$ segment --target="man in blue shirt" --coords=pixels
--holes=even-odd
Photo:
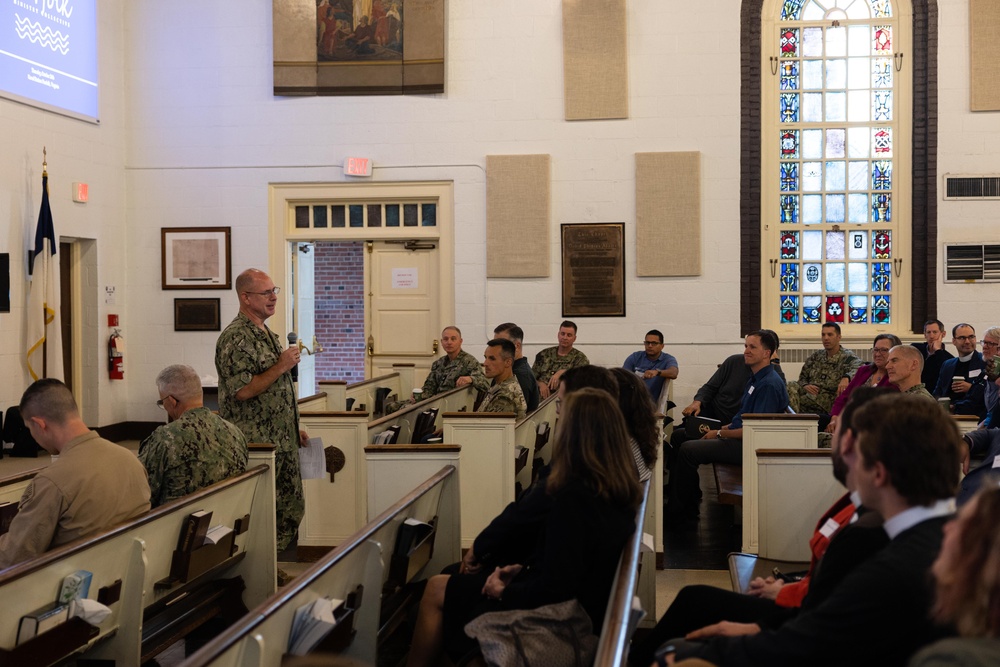
[[[745,387],[740,409],[731,423],[716,431],[710,431],[701,439],[684,442],[670,471],[670,484],[668,492],[667,521],[675,525],[688,523],[697,518],[700,495],[699,464],[720,462],[742,465],[742,415],[753,413],[783,413],[788,405],[788,396],[785,384],[770,365],[771,354],[778,348],[778,337],[774,331],[763,329],[748,334],[745,339],[744,360],[752,374]]]
[[[634,373],[643,380],[654,402],[658,401],[665,379],[674,379],[678,377],[679,367],[676,358],[663,351],[664,340],[663,335],[659,330],[651,330],[645,335],[643,351],[638,351],[630,355],[623,364],[623,368]]]

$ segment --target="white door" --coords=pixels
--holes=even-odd
[[[366,334],[368,354],[368,378],[392,372],[392,364],[411,363],[415,366],[414,382],[417,387],[421,384],[437,354],[440,325],[439,282],[439,252],[436,241],[420,241],[414,242],[372,241],[367,242],[366,265]]]

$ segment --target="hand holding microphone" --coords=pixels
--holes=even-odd
[[[298,346],[298,337],[296,332],[290,332],[287,334],[287,338],[289,345],[289,349],[294,349],[295,351],[294,356],[296,363],[291,369],[290,368],[293,382],[298,382],[298,361],[300,356],[300,352]]]

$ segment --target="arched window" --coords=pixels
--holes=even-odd
[[[926,43],[914,54],[914,25],[929,32],[928,22],[914,21],[908,0],[753,0],[759,41],[743,36],[743,65],[757,57],[756,101],[747,92],[748,76],[744,76],[742,212],[745,287],[752,258],[748,251],[761,258],[755,269],[760,292],[744,288],[743,299],[752,298],[759,309],[756,313],[744,303],[743,324],[769,327],[786,336],[809,335],[824,322],[841,322],[847,335],[866,335],[879,331],[904,332],[927,313],[912,318],[914,287],[920,287],[916,305],[925,311],[933,295],[933,239],[913,243],[915,228],[933,227],[933,211],[914,212],[919,200],[934,197],[933,178],[922,165],[918,197],[913,192],[915,145],[922,160],[927,158],[927,128],[913,128],[916,111],[926,107],[928,93],[922,85],[916,105],[913,98],[915,62],[921,82],[928,76]],[[760,179],[755,183],[747,167],[756,162]],[[753,18],[754,8],[744,5],[744,25]],[[749,225],[754,224],[757,237],[748,245]],[[927,14],[927,0],[914,0],[923,14]]]

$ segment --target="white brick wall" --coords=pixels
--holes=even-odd
[[[41,144],[49,145],[57,232],[99,239],[99,285],[116,284],[119,306],[99,308],[102,330],[106,312],[119,312],[128,345],[126,383],[101,382],[100,424],[159,418],[152,379],[164,364],[181,361],[213,374],[214,333],[173,333],[173,293],[159,290],[159,229],[164,226],[232,226],[234,273],[248,266],[267,267],[267,185],[271,182],[342,180],[339,167],[346,154],[372,157],[376,180],[455,180],[456,318],[472,351],[500,321],[515,320],[526,330],[526,356],[553,343],[560,316],[559,223],[626,221],[627,318],[580,319],[579,345],[595,363],[615,365],[636,348],[646,330],[659,327],[682,366],[674,397],[683,406],[724,356],[741,350],[738,316],[739,58],[739,3],[723,0],[683,3],[641,0],[629,3],[629,120],[565,123],[563,116],[560,2],[527,0],[504,2],[448,1],[447,93],[435,96],[276,99],[271,93],[271,0],[250,0],[236,5],[186,0],[167,2],[101,2],[102,124],[99,128],[0,100],[0,124],[16,131],[0,134],[0,223],[8,229],[3,251],[11,251],[15,309],[20,303],[24,234],[37,215]],[[634,152],[695,150],[703,153],[703,275],[697,278],[639,279],[634,278]],[[485,155],[506,153],[552,154],[552,267],[547,280],[485,280]],[[997,115],[968,112],[967,2],[940,0],[939,172],[999,171],[1000,124]],[[999,240],[1000,203],[939,203],[940,241]],[[993,312],[979,306],[994,291],[988,286],[939,286],[940,316],[948,325],[963,318],[985,328]],[[7,342],[0,354],[0,366],[12,379],[25,377],[19,354],[23,312],[0,315],[0,332]],[[93,200],[84,207],[69,202],[69,181],[89,181]],[[222,296],[224,324],[237,312],[234,294],[203,291],[182,296]],[[17,381],[0,386],[0,403],[17,401]]]

